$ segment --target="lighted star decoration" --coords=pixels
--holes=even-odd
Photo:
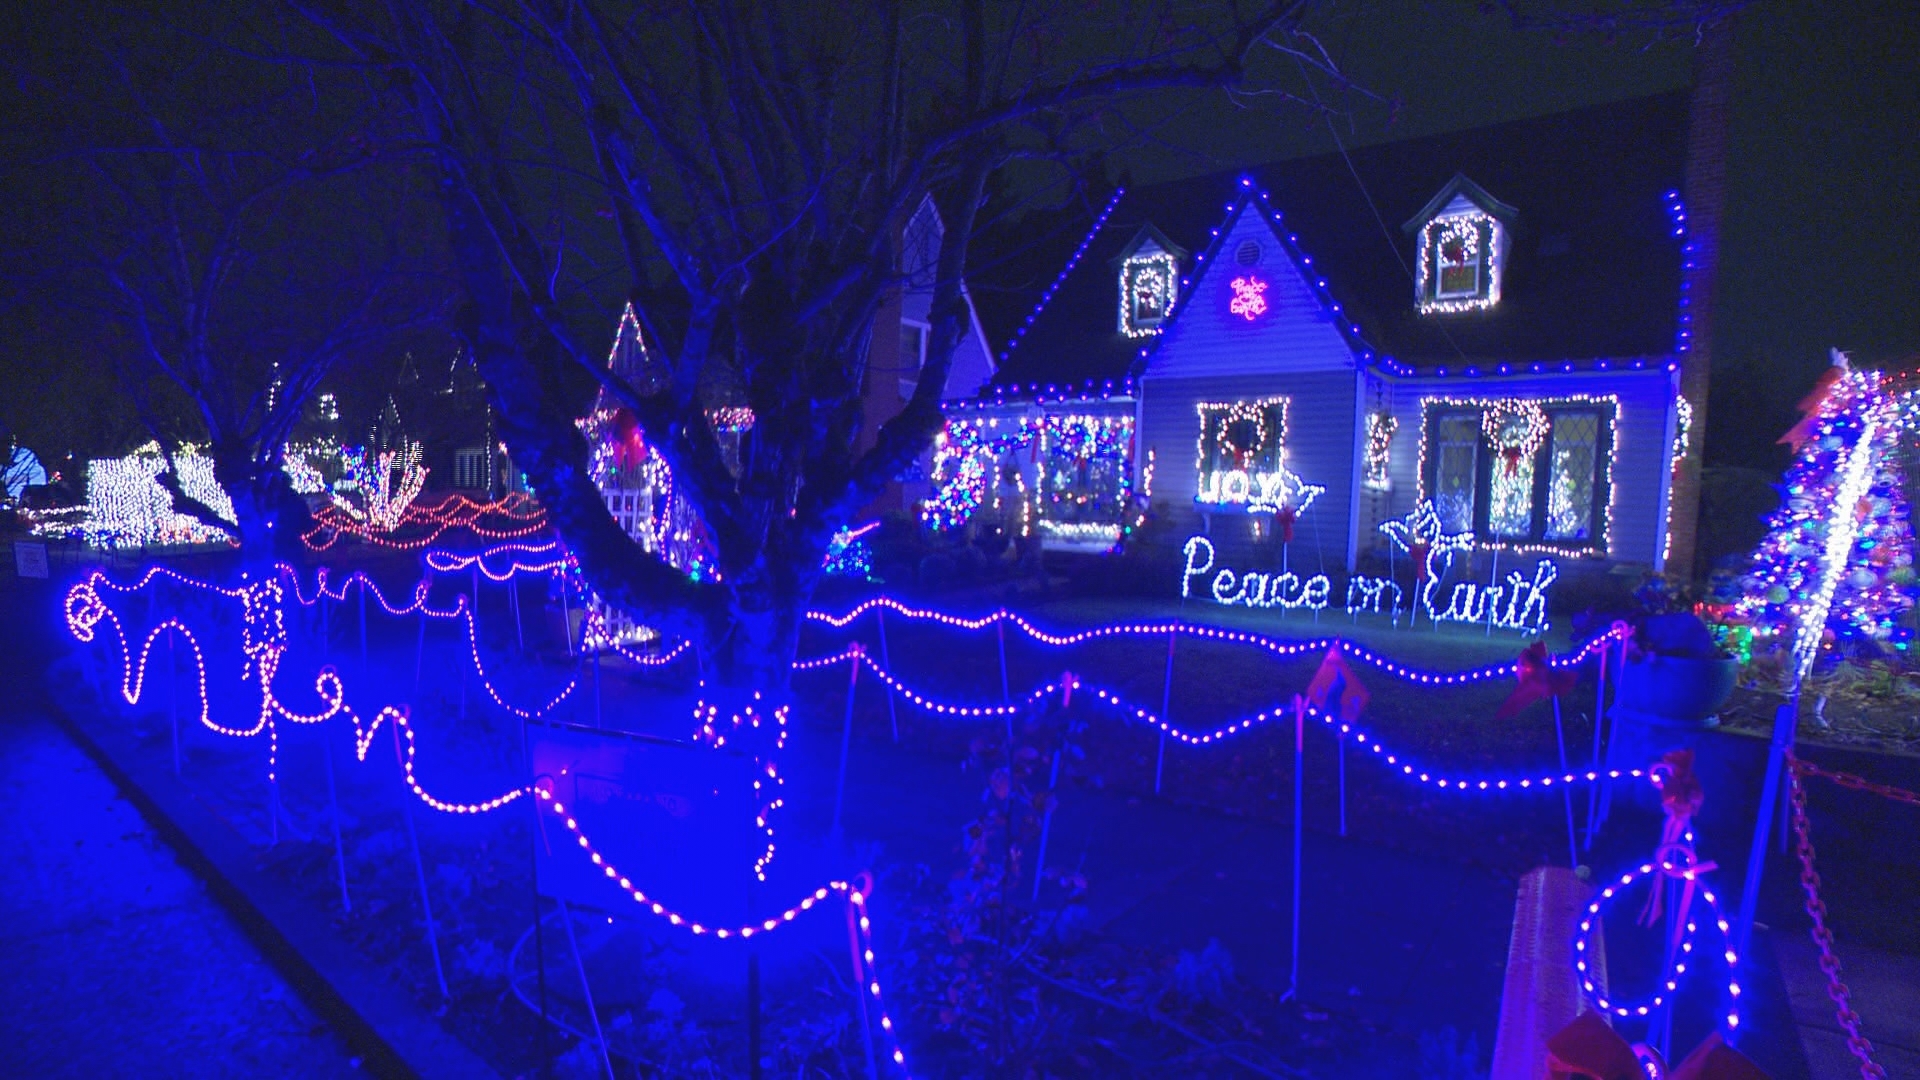
[[[1413,510],[1399,519],[1385,522],[1378,527],[1399,550],[1411,555],[1416,546],[1424,547],[1431,557],[1447,553],[1472,550],[1474,538],[1471,532],[1446,533],[1431,499],[1420,501]]]
[[[1234,294],[1229,306],[1230,313],[1240,316],[1250,322],[1268,310],[1268,304],[1264,297],[1269,284],[1252,274],[1231,280],[1230,286]]]

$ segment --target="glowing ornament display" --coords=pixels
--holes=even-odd
[[[1517,474],[1523,461],[1532,459],[1545,444],[1550,428],[1547,416],[1537,403],[1529,400],[1504,398],[1488,401],[1482,414],[1482,432],[1509,476]]]
[[[1367,490],[1384,491],[1391,489],[1390,471],[1390,454],[1391,442],[1398,427],[1398,419],[1389,413],[1378,411],[1367,414],[1366,421],[1362,484]]]
[[[1495,461],[1489,471],[1488,535],[1477,541],[1480,547],[1526,554],[1607,554],[1611,549],[1614,499],[1619,495],[1613,480],[1614,463],[1619,450],[1619,400],[1617,395],[1566,394],[1534,399],[1486,397],[1431,396],[1420,399],[1422,425],[1416,474],[1420,500],[1433,500],[1441,494],[1430,490],[1429,458],[1436,444],[1436,419],[1448,413],[1478,412],[1482,436],[1495,451]],[[1592,411],[1606,432],[1603,440],[1596,435],[1594,460],[1583,469],[1581,460],[1556,448],[1551,455],[1545,535],[1541,541],[1530,540],[1534,510],[1533,479],[1540,449],[1552,433],[1551,408],[1558,415]],[[1608,500],[1596,509],[1592,503],[1602,489]],[[1488,421],[1496,412],[1501,420],[1496,428]]]
[[[1915,603],[1914,546],[1899,452],[1898,402],[1887,392],[1880,372],[1849,370],[1840,356],[1824,389],[1802,404],[1807,416],[1793,431],[1799,446],[1787,474],[1783,504],[1768,518],[1769,532],[1756,551],[1741,599],[1735,603],[1735,620],[1752,625],[1756,638],[1791,642],[1795,675],[1804,679],[1830,634],[1837,641],[1903,642],[1912,632],[1895,624]]]
[[[862,538],[879,528],[881,522],[873,521],[857,527],[843,527],[834,534],[823,562],[823,572],[830,575],[852,577],[865,581],[873,581],[873,552],[870,544]]]
[[[1267,282],[1252,274],[1231,279],[1230,285],[1233,295],[1229,303],[1229,312],[1250,322],[1267,312],[1269,305],[1264,295],[1269,287]]]
[[[370,456],[364,448],[350,448],[342,451],[345,476],[353,483],[341,486],[347,493],[336,490],[333,496],[334,504],[351,518],[376,532],[391,532],[399,527],[408,509],[423,489],[428,469],[421,463],[423,448],[419,442],[408,442],[398,451],[381,451]]]
[[[159,443],[151,440],[126,457],[97,459],[87,465],[87,508],[77,522],[50,517],[35,527],[42,535],[75,536],[94,547],[115,548],[232,542],[226,532],[175,509],[172,496],[156,479],[170,468]],[[183,446],[172,454],[180,490],[230,523],[236,520],[230,499],[215,479],[213,462],[194,446]]]
[[[1131,468],[1134,446],[1134,418],[1131,413],[1097,414],[1048,414],[1040,418],[1038,527],[1043,535],[1068,544],[1112,547],[1131,529],[1128,514],[1133,502]]]

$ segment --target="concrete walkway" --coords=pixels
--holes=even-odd
[[[30,712],[15,712],[0,721],[0,956],[0,1046],[6,1047],[0,1073],[47,1077],[350,1077],[359,1073],[342,1045],[302,1002],[101,772],[50,720]]]

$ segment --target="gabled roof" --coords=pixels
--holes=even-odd
[[[1591,366],[1597,359],[1664,358],[1680,350],[1682,234],[1678,194],[1684,174],[1688,104],[1683,91],[1333,154],[1120,191],[1096,215],[1084,207],[1026,217],[1008,229],[997,248],[1014,254],[975,273],[973,294],[1000,361],[996,387],[1124,388],[1141,361],[1142,342],[1117,332],[1113,315],[1118,298],[1115,261],[1146,225],[1190,250],[1204,250],[1247,192],[1266,192],[1291,255],[1310,264],[1309,280],[1323,280],[1351,341],[1367,342],[1387,370],[1541,365],[1544,370]],[[1412,240],[1386,223],[1412,220],[1461,194],[1484,197],[1509,226],[1509,249],[1500,304],[1484,313],[1420,314],[1414,303]],[[1183,259],[1183,275],[1193,277],[1199,262]]]
[[[1518,214],[1517,209],[1498,200],[1464,174],[1457,172],[1418,212],[1402,226],[1403,231],[1412,234],[1443,210],[1458,197],[1464,198],[1484,212],[1511,227]]]

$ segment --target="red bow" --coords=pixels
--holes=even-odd
[[[1275,514],[1274,520],[1283,544],[1290,544],[1294,535],[1294,524],[1297,519],[1298,513],[1291,507],[1281,507]]]
[[[1520,447],[1507,447],[1502,449],[1502,453],[1505,459],[1506,474],[1511,477],[1517,475],[1522,457]]]
[[[1548,1076],[1553,1080],[1640,1080],[1648,1074],[1642,1060],[1660,1061],[1656,1052],[1642,1044],[1630,1044],[1594,1012],[1585,1012],[1548,1040]],[[1726,1045],[1719,1034],[1714,1032],[1672,1070],[1659,1072],[1669,1080],[1768,1080],[1767,1074],[1750,1060]]]
[[[1416,571],[1416,580],[1426,577],[1428,572],[1428,564],[1431,551],[1430,546],[1424,542],[1416,541],[1409,545],[1409,553],[1415,565]]]
[[[1776,442],[1789,445],[1796,453],[1812,435],[1821,408],[1834,387],[1844,375],[1844,368],[1831,367],[1822,372],[1809,394],[1800,401],[1797,407],[1803,416]]]
[[[1577,676],[1572,670],[1561,671],[1553,669],[1548,662],[1546,648],[1544,642],[1535,642],[1522,651],[1517,660],[1517,672],[1518,686],[1501,705],[1496,715],[1498,720],[1506,720],[1517,714],[1536,701],[1558,697],[1570,691],[1575,684]]]
[[[1357,719],[1370,700],[1370,693],[1347,666],[1339,646],[1334,644],[1327,652],[1306,691],[1306,696],[1311,703],[1322,710],[1326,709],[1329,701],[1337,698],[1339,720],[1349,723]]]
[[[612,453],[616,466],[623,468],[637,466],[645,462],[647,451],[643,432],[635,416],[625,408],[616,412],[613,421]]]

